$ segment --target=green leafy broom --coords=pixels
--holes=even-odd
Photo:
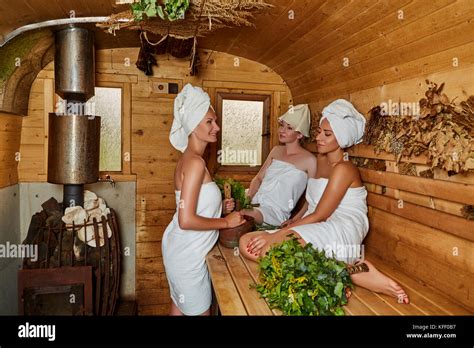
[[[339,316],[346,315],[342,307],[348,302],[345,291],[347,287],[353,288],[349,272],[345,263],[326,256],[324,251],[318,251],[309,243],[303,247],[293,235],[292,238],[272,247],[266,255],[259,260],[260,276],[256,289],[262,297],[266,299],[271,308],[278,308],[286,315],[329,316],[335,315]]]

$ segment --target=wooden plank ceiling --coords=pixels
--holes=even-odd
[[[266,0],[274,5],[270,11],[256,15],[255,27],[227,28],[215,32],[199,41],[199,47],[224,52],[254,60],[266,65],[281,75],[291,89],[295,102],[307,102],[341,96],[351,91],[375,87],[432,72],[452,69],[452,58],[456,57],[463,62],[474,65],[474,48],[472,40],[474,33],[474,0],[328,0]],[[55,18],[65,18],[73,9],[76,16],[99,16],[122,11],[128,5],[116,5],[114,0],[37,0],[33,2],[26,0],[15,0],[13,6],[0,2],[0,35],[4,35],[19,26]],[[139,41],[135,31],[121,30],[114,36],[98,31],[96,36],[97,48],[127,47],[138,46]]]

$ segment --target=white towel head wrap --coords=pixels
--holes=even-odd
[[[279,117],[279,121],[283,120],[292,126],[295,130],[300,132],[306,137],[310,137],[310,130],[311,116],[309,108],[307,104],[299,104],[289,109],[286,113]]]
[[[359,113],[349,101],[342,99],[337,99],[323,109],[320,124],[326,118],[330,124],[339,146],[344,149],[352,146],[361,142],[364,132],[366,121],[363,115]]]
[[[210,106],[210,99],[208,94],[199,87],[195,87],[188,83],[184,87],[174,100],[174,118],[169,137],[170,142],[174,148],[182,152],[184,152],[188,145],[188,137],[202,120],[208,111]]]

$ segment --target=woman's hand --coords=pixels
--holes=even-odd
[[[255,255],[256,256],[264,256],[274,242],[274,238],[273,234],[266,232],[263,233],[258,235],[250,239],[250,240],[247,246],[247,251],[251,254]]]
[[[295,222],[295,219],[293,218],[291,218],[285,221],[281,224],[281,227],[286,227],[290,225]]]
[[[234,198],[228,198],[223,200],[224,213],[228,213],[232,212],[235,208],[235,202]]]
[[[243,217],[240,212],[232,212],[224,218],[227,224],[227,228],[231,228],[239,226],[246,222],[246,221]]]

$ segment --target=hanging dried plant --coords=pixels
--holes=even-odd
[[[399,173],[405,175],[416,176],[416,166],[412,163],[408,163],[408,162],[406,163],[402,163],[398,165]]]
[[[105,29],[111,33],[118,29],[125,28],[133,30],[145,30],[155,34],[162,35],[172,34],[176,37],[183,38],[187,38],[204,35],[219,28],[235,26],[253,26],[252,21],[255,11],[265,10],[274,6],[262,0],[228,1],[216,0],[190,0],[189,5],[183,17],[183,12],[173,17],[173,21],[164,20],[154,15],[153,8],[158,10],[159,4],[157,4],[151,9],[152,17],[146,17],[140,12],[135,12],[131,9],[117,14],[111,14],[109,22],[97,24],[97,26]],[[170,18],[170,15],[165,11],[164,15]]]
[[[376,153],[383,151],[395,154],[399,163],[401,156],[416,156],[427,153],[428,161],[432,168],[440,168],[450,173],[458,173],[474,170],[474,95],[457,105],[443,93],[444,83],[439,86],[435,83],[427,81],[428,89],[425,94],[425,98],[420,100],[420,114],[415,116],[390,116],[382,115],[380,106],[372,108],[369,112],[370,118],[366,130],[365,143],[373,145]]]

